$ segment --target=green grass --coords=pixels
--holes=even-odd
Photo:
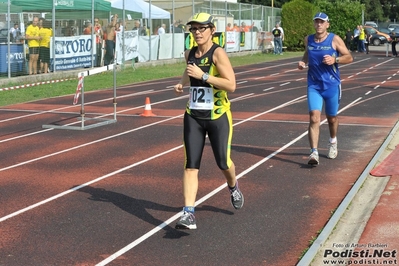
[[[45,84],[27,88],[4,91],[0,91],[0,106],[4,106],[14,104],[27,102],[59,96],[74,94],[77,86],[77,78],[57,83]],[[117,86],[119,86],[170,77],[177,77],[181,76],[184,70],[185,66],[184,62],[172,64],[166,64],[158,66],[143,66],[132,68],[127,65],[122,69],[117,71]],[[258,53],[250,55],[229,57],[233,67],[259,63],[267,61],[273,61],[281,59],[302,56],[303,52],[285,52],[282,56]],[[85,92],[96,90],[108,89],[113,87],[113,70],[90,76],[84,78]],[[24,85],[22,84],[12,84],[9,86]]]

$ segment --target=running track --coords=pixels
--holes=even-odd
[[[307,134],[306,71],[296,70],[297,59],[289,59],[236,68],[237,91],[231,95],[234,124],[232,155],[245,199],[244,209],[236,211],[231,207],[224,179],[215,164],[209,145],[205,147],[200,177],[197,212],[197,230],[180,231],[173,229],[182,207],[181,181],[183,160],[182,139],[182,118],[187,96],[176,97],[170,88],[178,81],[178,77],[143,83],[117,88],[117,123],[82,131],[41,128],[45,124],[65,125],[78,122],[80,107],[72,105],[73,95],[4,107],[0,111],[0,147],[1,151],[0,172],[0,265],[257,265],[294,266],[311,239],[317,235],[366,166],[397,120],[399,112],[398,60],[381,55],[356,55],[355,62],[340,67],[343,80],[343,97],[341,102],[338,159],[330,160],[325,157],[328,134],[327,126],[323,124],[320,138],[321,164],[313,169],[307,165],[308,147]],[[112,89],[85,94],[87,117],[113,117]],[[142,117],[145,97],[150,97],[154,117]]]

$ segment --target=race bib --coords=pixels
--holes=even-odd
[[[212,110],[214,105],[213,98],[213,89],[210,87],[190,87],[189,104],[190,102],[189,109],[206,110]]]

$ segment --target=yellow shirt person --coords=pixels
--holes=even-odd
[[[28,26],[26,31],[26,35],[30,37],[39,37],[39,27],[36,25],[32,24]],[[29,48],[38,47],[40,46],[39,40],[37,39],[28,39],[28,44]]]
[[[39,30],[39,35],[41,38],[40,43],[39,41],[39,46],[42,47],[50,48],[50,42],[51,38],[53,35],[53,30],[50,28],[44,28],[44,27]]]
[[[41,73],[48,73],[48,69],[50,64],[50,47],[51,43],[50,42],[51,38],[53,35],[53,31],[51,28],[50,21],[44,20],[42,26],[39,31],[40,38],[41,38],[39,42],[40,46],[39,59],[40,63],[40,67]]]
[[[34,17],[31,25],[28,26],[26,32],[26,40],[28,41],[29,51],[29,75],[36,74],[37,74],[37,63],[39,56],[39,47],[41,38],[39,34],[39,29],[38,25],[39,19],[38,17]]]

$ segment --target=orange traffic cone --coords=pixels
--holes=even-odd
[[[140,115],[143,116],[155,116],[155,114],[153,114],[151,110],[151,106],[149,97],[146,97],[145,103],[145,107],[144,112]]]

